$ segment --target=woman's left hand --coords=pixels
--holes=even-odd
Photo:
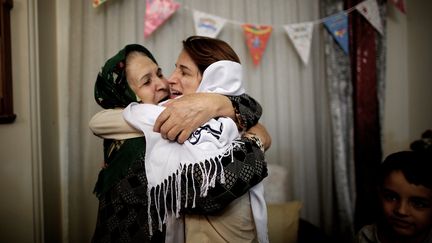
[[[245,132],[244,136],[248,137],[249,136],[258,136],[263,146],[264,151],[265,151],[270,148],[272,141],[271,137],[267,130],[261,123],[258,123],[252,127]]]
[[[163,138],[180,143],[184,143],[188,139],[192,132],[209,120],[217,116],[234,116],[234,111],[231,103],[229,99],[223,95],[207,93],[195,93],[193,94],[185,95],[177,99],[169,101],[165,104],[166,108],[158,117],[154,126],[154,132],[160,132]]]

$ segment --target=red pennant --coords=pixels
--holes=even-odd
[[[391,1],[401,12],[405,14],[406,12],[405,8],[405,4],[404,0],[391,0]]]
[[[106,0],[93,0],[92,2],[92,6],[96,8],[97,7],[104,3]]]
[[[253,60],[254,65],[256,66],[258,65],[265,50],[267,43],[272,31],[272,27],[270,26],[258,26],[249,24],[245,24],[243,25],[242,25],[246,39],[246,42]]]

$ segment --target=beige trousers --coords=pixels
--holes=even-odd
[[[242,242],[257,242],[256,231],[252,213],[249,193],[246,194],[235,200],[226,208],[221,212],[216,215],[187,215],[185,218],[185,237],[187,243],[204,243],[235,242],[233,243]]]

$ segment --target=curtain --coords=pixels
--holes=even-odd
[[[334,206],[335,217],[339,223],[335,225],[334,232],[344,242],[350,242],[354,233],[353,225],[354,219],[355,185],[354,165],[353,118],[353,89],[351,77],[350,59],[336,43],[330,33],[324,32],[325,41],[326,73],[327,87],[330,103],[330,107],[332,134],[332,166],[334,175],[333,177],[336,202]],[[323,17],[338,13],[344,9],[343,1],[337,0],[327,0],[323,2],[322,12]]]
[[[350,45],[350,56],[344,54],[340,47],[336,45],[333,39],[329,34],[325,33],[326,80],[327,80],[330,100],[333,147],[333,166],[336,203],[334,209],[336,213],[335,217],[339,223],[335,225],[334,234],[340,242],[351,242],[357,229],[366,223],[372,223],[378,205],[373,190],[373,184],[376,166],[380,159],[380,151],[381,147],[380,140],[381,135],[380,124],[383,112],[383,100],[385,72],[385,35],[378,35],[373,27],[358,12],[353,12],[349,15]],[[331,15],[354,6],[362,1],[325,0],[323,4],[323,17]],[[381,16],[385,30],[385,16],[386,10],[385,1],[378,1]]]
[[[358,230],[364,225],[376,222],[379,211],[379,202],[375,184],[377,168],[382,159],[381,142],[381,120],[382,108],[381,108],[384,74],[381,67],[384,51],[379,34],[359,13],[351,14],[350,31],[351,65],[351,69],[353,74],[354,96],[354,131],[356,179],[357,184],[356,189],[357,193],[355,219],[355,226]],[[348,7],[351,7],[362,1],[352,0],[346,0]],[[383,6],[381,12],[385,12]]]
[[[245,70],[244,74],[246,90],[262,104],[264,112],[261,121],[267,128],[273,139],[272,146],[266,154],[268,162],[281,165],[287,168],[290,180],[286,188],[290,200],[299,200],[303,202],[301,217],[329,232],[333,227],[334,198],[343,201],[346,195],[341,198],[334,196],[333,177],[343,172],[335,172],[332,155],[333,140],[331,130],[329,101],[323,66],[325,49],[322,43],[323,26],[315,25],[309,63],[304,65],[281,25],[319,19],[319,0],[275,0],[271,1],[249,0],[223,0],[219,1],[203,0],[179,0],[181,7],[167,22],[145,40],[143,32],[145,7],[145,0],[110,0],[94,9],[89,1],[57,1],[59,9],[68,9],[59,22],[62,33],[59,46],[65,46],[67,50],[59,50],[59,57],[66,60],[61,65],[59,98],[62,117],[61,143],[67,146],[62,152],[62,202],[64,217],[64,241],[75,242],[88,242],[94,230],[98,202],[92,191],[103,160],[102,151],[102,140],[94,136],[88,129],[88,122],[93,114],[100,110],[93,98],[93,88],[97,73],[107,58],[113,55],[128,43],[141,43],[153,52],[166,75],[170,75],[181,46],[181,40],[194,34],[193,19],[191,9],[195,9],[225,18],[237,23],[271,24],[274,28],[259,67],[255,67],[249,54],[240,25],[228,22],[217,38],[227,41],[239,55]],[[345,134],[346,139],[351,134]]]

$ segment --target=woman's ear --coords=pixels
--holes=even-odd
[[[135,92],[130,85],[128,80],[126,80],[126,91],[125,91],[127,96],[131,97],[134,102],[141,102],[141,99],[137,96]]]

